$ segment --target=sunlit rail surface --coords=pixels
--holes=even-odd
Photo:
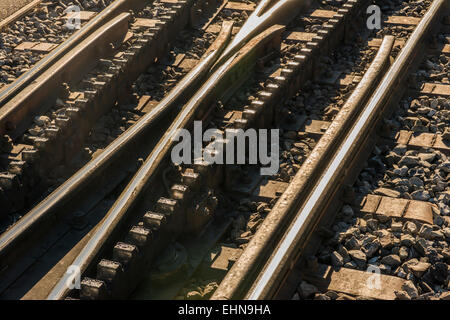
[[[449,2],[444,0],[414,2],[351,0],[146,1],[122,0],[87,3],[69,7],[65,0],[58,4],[34,1],[0,22],[0,121],[1,145],[0,200],[0,296],[9,299],[295,299],[348,300],[359,299],[447,299],[450,228],[449,175],[450,136],[448,60]],[[26,31],[32,21],[40,37]]]

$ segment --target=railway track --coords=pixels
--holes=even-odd
[[[88,33],[55,56],[59,63],[41,69],[15,89],[26,94],[6,99],[0,110],[0,119],[7,170],[0,178],[6,230],[0,236],[0,295],[5,298],[40,299],[189,299],[336,298],[360,296],[381,299],[445,296],[449,279],[442,280],[445,254],[448,180],[445,174],[448,149],[448,107],[441,98],[423,103],[434,104],[428,120],[411,119],[425,98],[421,97],[410,112],[398,115],[409,131],[401,130],[397,120],[385,120],[401,98],[408,79],[422,95],[446,95],[445,81],[437,85],[435,80],[445,78],[446,67],[445,24],[429,51],[424,39],[448,21],[448,4],[444,1],[375,3],[383,8],[382,30],[368,31],[364,14],[371,2],[362,0],[313,2],[298,0],[246,2],[223,1],[201,2],[164,0],[160,2],[114,1],[96,30]],[[437,193],[422,201],[425,191],[403,183],[399,191],[389,172],[380,157],[389,153],[390,165],[402,160],[408,169],[411,156],[420,159],[417,151],[405,151],[411,149],[436,148],[440,182]],[[193,152],[182,150],[187,163],[173,162],[180,128],[196,134],[210,133]],[[372,290],[361,288],[362,281],[345,282],[350,278],[363,279],[373,276],[367,269],[380,270],[382,289]],[[410,246],[396,245],[397,233],[412,223],[420,230]],[[440,73],[415,72],[413,77],[407,77],[426,53],[438,55],[436,62],[427,61],[427,68]],[[422,238],[438,241],[442,249],[404,254],[412,246],[425,246]],[[403,212],[381,211],[383,201],[391,201],[390,208],[406,203]],[[413,266],[427,267],[428,280],[417,279]],[[268,142],[251,135],[249,128],[271,136]],[[362,168],[376,140],[378,146],[366,169]],[[397,270],[385,267],[402,253]],[[377,140],[374,133],[382,123],[383,140]],[[417,138],[410,124],[418,131],[434,136]],[[223,156],[232,163],[210,162]],[[247,136],[241,140],[237,134],[246,130]],[[253,153],[258,154],[263,165],[258,165]],[[414,168],[408,181],[416,182]],[[239,157],[239,147],[244,145],[245,153]],[[279,161],[275,156],[279,137]]]
[[[141,109],[150,97],[143,88],[154,86],[168,87],[188,71],[195,59],[190,60],[191,64],[182,65],[181,72],[169,71],[165,75],[167,81],[159,84],[151,83],[144,85],[140,82],[134,85],[134,80],[153,63],[152,58],[145,62],[144,55],[148,54],[156,59],[161,58],[166,51],[166,44],[175,37],[176,31],[187,24],[188,8],[160,4],[143,9],[128,30],[127,26],[130,16],[124,13],[109,21],[110,16],[140,2],[132,1],[119,1],[114,3],[91,26],[104,25],[82,41],[80,40],[90,34],[84,28],[75,41],[68,40],[66,47],[70,49],[73,43],[81,42],[63,56],[57,64],[51,64],[58,56],[54,55],[48,59],[42,68],[31,74],[26,79],[30,80],[39,75],[36,81],[20,89],[26,82],[18,82],[16,86],[11,87],[11,95],[18,90],[22,90],[2,107],[2,122],[5,130],[3,164],[5,171],[12,165],[18,165],[19,175],[11,175],[7,171],[3,176],[2,197],[3,215],[22,211],[50,188],[58,185],[58,181],[50,176],[55,167],[61,169],[54,177],[63,175],[66,166],[70,166],[74,154],[79,153],[80,148],[91,147],[85,156],[89,158],[99,147],[103,148],[114,138],[110,136],[117,136],[138,119],[139,115],[125,112],[134,108],[130,106],[110,116],[115,118],[108,119],[110,128],[104,128],[105,124],[101,125],[98,133],[90,131],[97,120],[111,110],[119,96],[126,97],[124,104],[135,99],[142,99]],[[201,42],[190,54],[201,55],[205,45]],[[91,134],[94,147],[83,144]],[[29,179],[21,171],[32,171],[33,179]],[[117,47],[111,55],[109,42],[114,42]],[[155,90],[153,100],[161,99],[161,93]],[[151,19],[158,11],[164,20]],[[118,121],[113,119],[121,116],[124,123],[115,125]],[[70,144],[65,141],[68,136],[72,136]],[[138,38],[146,33],[147,39]],[[68,174],[75,172],[73,168],[68,170]],[[155,50],[155,42],[161,43]],[[118,90],[118,83],[124,84]],[[157,71],[165,72],[161,67]],[[150,76],[143,74],[141,78]]]
[[[165,51],[165,43],[174,38],[176,31],[185,26],[189,18],[190,25],[194,25],[194,30],[189,32],[197,37],[192,50],[184,51],[182,55],[174,51],[168,59],[164,59],[161,66],[150,67],[149,73],[139,76],[147,81],[139,81],[134,84],[130,82],[130,98],[123,105],[119,112],[112,112],[109,116],[115,120],[119,114],[119,121],[108,124],[112,127],[116,125],[123,125],[119,131],[118,135],[148,112],[154,108],[154,104],[159,98],[163,100],[155,110],[142,121],[140,125],[129,131],[131,135],[124,135],[121,140],[111,145],[108,152],[104,152],[102,156],[89,164],[63,186],[38,205],[26,216],[4,234],[4,266],[8,265],[9,256],[7,252],[13,249],[13,256],[18,256],[16,252],[18,246],[23,246],[25,251],[29,249],[24,238],[30,237],[35,238],[38,226],[46,225],[49,216],[56,215],[58,221],[62,203],[71,211],[61,215],[66,217],[73,214],[76,221],[81,211],[70,207],[79,200],[79,190],[86,194],[90,194],[95,196],[82,204],[77,203],[77,209],[88,211],[93,207],[128,175],[130,170],[136,170],[136,164],[139,158],[139,152],[143,151],[135,145],[149,140],[143,135],[148,133],[149,127],[153,130],[165,130],[155,125],[156,119],[161,120],[183,97],[178,87],[175,91],[164,99],[164,95],[168,89],[198,62],[199,57],[204,53],[208,40],[214,38],[218,26],[220,32],[220,25],[214,24],[215,20],[226,20],[227,16],[221,17],[221,10],[227,10],[228,17],[233,12],[239,14],[232,17],[237,20],[240,15],[246,15],[246,10],[256,7],[250,3],[242,8],[238,7],[229,9],[224,6],[213,12],[208,12],[209,7],[202,8],[202,3],[190,3],[180,2],[181,6],[170,2],[166,2],[165,12],[163,4],[157,4],[156,12],[160,11],[163,18],[163,21],[143,18],[145,14],[152,15],[151,9],[143,10],[144,14],[140,14],[135,24],[131,26],[132,31],[143,33],[147,31],[153,31],[153,33],[147,33],[147,37],[154,41],[152,43],[146,39],[141,39],[131,47],[133,52],[128,54],[129,61],[135,56],[141,60],[136,59],[124,66],[125,59],[100,60],[101,64],[106,64],[107,68],[101,67],[99,71],[107,73],[104,79],[111,80],[112,84],[104,83],[97,87],[98,91],[103,88],[105,92],[97,92],[93,86],[97,83],[89,73],[89,81],[84,81],[80,89],[87,92],[75,92],[75,102],[66,101],[67,107],[76,113],[68,117],[64,113],[63,117],[70,121],[78,121],[83,126],[87,126],[80,121],[86,121],[86,114],[80,111],[86,111],[90,107],[103,103],[105,107],[111,107],[118,93],[114,92],[117,87],[117,83],[121,82],[122,88],[126,86],[123,82],[125,77],[129,77],[139,72],[137,65],[142,69],[151,64],[153,59],[149,59],[148,53],[158,59]],[[199,64],[199,68],[186,78],[184,92],[196,85],[195,77],[204,74],[205,66]],[[44,156],[53,157],[55,149],[51,150],[42,148],[38,165],[46,162]],[[113,166],[115,170],[122,169],[107,182],[101,174]],[[205,18],[209,27],[217,27],[211,32],[205,32],[196,26]],[[161,78],[149,81],[155,71],[160,71],[166,83],[161,85]],[[53,148],[58,144],[58,140],[64,144],[65,133],[64,135],[54,137],[51,142]],[[94,145],[89,147],[99,149],[102,143],[105,148],[110,141],[97,141],[93,139]],[[130,151],[137,153],[135,160],[123,162],[124,158],[130,157]],[[65,128],[69,130],[66,134],[72,134],[70,130],[81,130],[72,124]],[[93,121],[101,115],[100,111],[106,110],[94,110]],[[116,18],[120,22],[127,18],[122,14]],[[24,270],[14,269],[13,273],[20,275]],[[81,188],[99,188],[93,192]],[[153,97],[146,95],[151,87]],[[195,14],[200,10],[206,12],[202,15]],[[98,185],[93,186],[93,179],[97,179]],[[30,117],[19,119],[21,121],[27,121]],[[73,105],[81,106],[80,102],[83,106],[83,110]],[[48,77],[49,81],[54,81],[53,77]],[[87,134],[90,127],[85,127]],[[26,262],[24,268],[30,267]],[[120,51],[116,56],[122,56]],[[68,200],[75,202],[64,203]],[[179,45],[186,45],[179,41]],[[83,118],[79,117],[81,113],[83,113]],[[235,25],[239,26],[239,20]],[[199,33],[202,39],[198,39]],[[168,63],[171,59],[174,63]],[[39,87],[35,90],[39,93]],[[163,16],[167,13],[172,15]],[[18,104],[19,108],[24,105]],[[179,48],[174,48],[179,52]],[[109,128],[99,128],[105,130]],[[63,224],[68,223],[64,220]],[[108,96],[110,92],[112,97]],[[130,42],[134,43],[131,38]]]
[[[89,30],[90,20],[98,20],[97,14],[107,7],[111,1],[101,1],[85,2],[84,5],[79,2],[77,8],[71,6],[69,1],[53,2],[44,2],[40,0],[35,0],[30,2],[0,22],[0,30],[2,34],[1,52],[3,62],[1,68],[2,72],[2,76],[0,80],[0,90],[7,90],[6,86],[20,79],[24,79],[29,71],[44,58],[54,50],[60,51],[63,43],[70,37],[73,39],[80,38],[81,32],[75,32],[79,29],[85,27]],[[75,15],[75,8],[80,12],[76,15],[77,21],[71,20]],[[4,92],[2,94],[2,104],[5,98]],[[77,33],[72,37],[72,33]]]

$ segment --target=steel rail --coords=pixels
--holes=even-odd
[[[263,0],[258,5],[225,50],[212,69],[212,72],[239,50],[251,39],[258,34],[275,24],[286,25],[303,9],[310,6],[311,0],[280,0],[273,4],[274,0]]]
[[[27,115],[32,114],[44,103],[44,99],[49,97],[44,92],[56,92],[54,88],[47,89],[43,84],[48,83],[49,79],[35,81],[30,83],[45,72],[50,75],[62,73],[61,69],[57,72],[51,69],[58,65],[60,59],[103,24],[110,19],[113,14],[122,11],[127,8],[136,7],[135,0],[118,0],[98,15],[83,28],[72,36],[48,55],[35,66],[10,85],[0,92],[0,134],[8,134],[14,138],[27,126],[23,123],[30,119]],[[254,36],[272,25],[282,23],[288,23],[311,0],[281,0],[273,4],[273,0],[263,0],[244,24],[212,69],[216,68],[238,50]]]
[[[124,218],[133,209],[137,201],[152,179],[157,173],[161,164],[170,152],[171,146],[175,143],[177,134],[181,128],[188,128],[193,122],[196,116],[203,108],[210,107],[209,103],[222,88],[228,86],[232,76],[238,73],[246,73],[239,70],[244,68],[252,54],[275,36],[280,34],[284,28],[276,25],[270,28],[250,42],[218,68],[213,74],[202,86],[182,109],[173,122],[170,127],[161,139],[108,212],[86,245],[72,263],[83,273],[93,260],[97,257],[105,243]],[[67,285],[72,277],[68,274],[64,274],[47,298],[48,300],[62,299],[70,290]]]
[[[125,37],[128,30],[128,24],[131,18],[131,14],[126,11],[109,20],[72,48],[65,54],[54,64],[50,66],[44,71],[31,83],[22,90],[18,95],[1,107],[0,112],[0,123],[6,124],[13,129],[8,131],[9,136],[14,139],[25,131],[36,114],[43,111],[48,103],[53,97],[55,99],[62,83],[66,82],[70,84],[77,81],[89,71],[96,63],[100,58],[107,57],[110,53],[110,43],[121,42]]]
[[[314,189],[309,196],[307,201],[301,208],[292,224],[256,281],[246,296],[250,300],[271,298],[278,289],[281,282],[292,265],[292,258],[297,257],[307,238],[306,232],[320,215],[329,199],[330,194],[334,194],[336,189],[343,174],[349,167],[357,153],[362,147],[369,134],[378,120],[381,113],[398,86],[408,73],[408,69],[416,59],[420,49],[427,36],[437,22],[440,15],[448,4],[448,0],[435,0],[414,31],[373,95],[365,106],[357,121],[343,141],[339,143],[340,147],[327,167]]]
[[[82,192],[99,176],[115,163],[119,157],[141,136],[155,123],[161,119],[181,101],[190,91],[194,91],[201,81],[211,69],[225,50],[224,45],[228,44],[231,31],[231,26],[227,24],[223,26],[222,31],[217,40],[196,67],[153,109],[112,143],[97,157],[88,163],[19,220],[15,225],[0,236],[0,267],[7,263],[7,258],[11,253],[18,254],[17,248],[24,244],[26,238],[35,236],[40,224],[46,220],[51,218],[60,212],[69,211],[65,209],[71,200]],[[262,2],[258,9],[261,14],[272,2],[268,0]],[[303,3],[309,3],[309,0],[283,0],[279,3],[289,3],[290,7],[293,1],[298,4]],[[263,16],[269,20],[266,25],[272,25],[275,18],[273,14]],[[295,10],[301,10],[301,5]],[[120,0],[121,3],[126,0]]]
[[[120,13],[132,9],[140,8],[142,6],[150,4],[140,0],[116,0],[107,7],[86,24],[84,27],[73,34],[66,40],[41,60],[33,67],[18,78],[12,83],[0,91],[0,108],[19,94],[19,92],[23,89],[40,75],[71,49],[108,21]],[[5,123],[0,123],[0,134],[4,134],[5,128]]]
[[[196,89],[231,38],[232,23],[225,22],[218,37],[199,62],[160,103],[115,140],[96,157],[90,161],[18,221],[15,225],[0,236],[0,261],[4,262],[6,258],[16,247],[22,243],[27,236],[35,234],[40,223],[65,210],[66,205],[77,195],[93,183],[94,179],[106,171],[134,142],[180,103],[186,94]]]
[[[4,32],[2,31],[10,26],[9,25],[19,19],[32,10],[36,7],[40,5],[40,3],[44,0],[33,0],[33,1],[29,3],[20,9],[4,19],[4,20],[0,21],[0,32]]]
[[[328,129],[319,141],[286,190],[277,202],[240,257],[223,280],[211,299],[232,299],[239,298],[245,295],[245,291],[252,285],[252,281],[256,278],[258,270],[265,262],[271,251],[275,246],[281,235],[295,214],[297,206],[305,199],[305,195],[314,187],[314,181],[319,178],[323,169],[337,147],[337,141],[343,138],[353,123],[363,104],[368,100],[389,64],[390,53],[394,42],[393,37],[387,36],[384,40],[375,58],[361,81],[346,102]]]
[[[101,173],[105,172],[130,145],[156,122],[171,110],[189,91],[194,90],[203,76],[208,72],[224,50],[223,43],[218,47],[213,45],[210,52],[198,66],[187,75],[173,91],[156,107],[111,144],[96,158],[92,160],[36,206],[21,219],[17,224],[0,236],[0,256],[3,266],[8,263],[8,257],[14,252],[13,256],[18,255],[20,246],[26,247],[26,239],[36,236],[39,226],[48,219],[64,211],[68,204],[98,177]],[[271,25],[278,19],[273,13],[273,9],[276,5],[268,10],[272,13],[263,17],[267,20],[265,25]],[[303,0],[284,0],[280,3],[289,3],[291,7],[293,2],[298,4],[308,2]],[[260,6],[261,12],[269,7],[271,1],[264,1],[264,7]],[[225,26],[223,30],[229,28],[226,38],[228,42],[231,32],[231,26]],[[296,11],[300,10],[303,6],[297,6]],[[259,29],[264,24],[259,23]],[[224,40],[221,32],[222,38],[219,42]],[[243,41],[248,42],[247,37]]]

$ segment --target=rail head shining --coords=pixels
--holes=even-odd
[[[273,282],[273,275],[277,274],[277,270],[281,264],[285,263],[288,259],[287,254],[300,234],[308,220],[309,214],[323,195],[323,193],[333,177],[337,169],[345,158],[350,156],[349,151],[354,144],[361,132],[364,126],[375,116],[375,112],[378,106],[384,103],[386,98],[396,85],[399,77],[405,72],[410,63],[411,58],[415,56],[415,51],[418,44],[422,42],[429,31],[435,18],[445,5],[447,0],[434,0],[430,8],[420,22],[410,37],[397,58],[370,99],[362,113],[335,156],[316,186],[313,192],[297,216],[290,229],[281,242],[275,253],[268,262],[262,273],[248,293],[246,298],[250,300],[257,300],[267,298],[266,294],[269,290]]]
[[[83,273],[103,247],[110,234],[117,228],[119,223],[133,208],[148,183],[156,174],[163,160],[168,155],[180,128],[187,128],[194,120],[197,113],[203,106],[207,108],[211,105],[207,103],[215,91],[237,74],[245,74],[244,70],[249,67],[248,59],[256,53],[262,53],[265,45],[273,43],[273,39],[279,36],[284,29],[283,26],[275,25],[256,37],[219,67],[207,80],[182,109],[169,128],[126,187],[101,222],[88,242],[71,264]],[[62,299],[70,290],[69,285],[73,275],[64,273],[46,299]]]
[[[65,182],[20,219],[15,225],[0,236],[0,258],[7,256],[24,237],[27,234],[33,232],[36,224],[54,214],[62,207],[77,193],[87,184],[91,182],[91,177],[105,169],[115,158],[124,149],[139,135],[163,115],[176,106],[182,96],[188,91],[193,89],[193,85],[201,80],[207,73],[219,56],[231,38],[233,22],[224,22],[220,33],[216,40],[207,51],[200,61],[159,104],[115,140],[96,157],[90,161]]]
[[[12,83],[0,91],[0,108],[5,104],[16,96],[19,92],[21,90],[50,66],[54,64],[61,56],[68,52],[69,49],[75,46],[103,24],[121,12],[122,8],[134,7],[132,6],[140,0],[118,0],[114,1],[99,13],[82,28],[74,33],[56,48],[25,73],[18,78]]]
[[[223,64],[188,103],[171,127],[149,156],[111,208],[104,219],[86,245],[78,255],[72,264],[82,273],[101,249],[102,246],[111,233],[114,227],[125,213],[133,204],[135,200],[145,186],[147,182],[152,176],[156,172],[158,159],[161,159],[161,155],[171,140],[174,140],[178,129],[191,112],[192,113],[198,101],[202,99],[209,89],[217,83],[217,81],[232,62],[235,56],[233,56],[227,63]],[[58,282],[47,298],[49,300],[56,300],[63,299],[70,290],[69,285],[73,275],[66,273]]]

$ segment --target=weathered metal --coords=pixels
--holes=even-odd
[[[94,259],[99,255],[110,236],[125,218],[135,207],[144,190],[148,188],[151,181],[161,168],[162,161],[166,159],[175,141],[175,137],[179,129],[192,127],[194,119],[205,114],[213,101],[222,95],[225,90],[229,91],[233,87],[237,90],[236,79],[244,76],[254,67],[255,57],[261,54],[273,38],[279,37],[284,27],[275,25],[252,40],[217,70],[204,84],[182,109],[170,127],[129,183],[107,214],[90,240],[73,262],[83,272]],[[64,275],[47,298],[52,299],[62,299],[70,290],[67,286],[67,279],[68,275]],[[183,221],[182,217],[176,217],[179,223]]]
[[[134,42],[123,51],[121,46],[117,49],[108,51],[109,56],[101,61],[90,61],[97,64],[93,73],[99,69],[106,69],[92,83],[92,78],[85,79],[92,90],[83,90],[82,94],[73,93],[63,102],[70,106],[64,116],[55,118],[56,125],[46,129],[44,137],[25,137],[26,143],[25,148],[17,153],[7,155],[7,160],[19,160],[24,165],[36,172],[38,180],[44,184],[52,170],[63,163],[68,164],[78,152],[89,135],[92,128],[101,116],[110,111],[117,101],[120,105],[129,95],[128,90],[139,75],[157,60],[162,59],[167,52],[169,43],[174,40],[179,32],[187,25],[189,17],[189,10],[192,6],[192,1],[182,1],[167,14],[159,19],[135,19],[129,28],[134,28],[137,23],[145,23],[150,27],[139,27],[139,39],[135,39],[137,35],[129,31],[123,39],[123,43],[130,39]],[[16,179],[22,182],[21,186],[14,189],[5,188],[3,183],[1,203],[5,210],[0,211],[0,216],[23,209],[25,202],[20,199],[25,197],[29,177],[23,174],[19,176],[14,175],[6,177],[6,186],[12,180]],[[33,192],[28,192],[26,197],[33,201],[39,192],[37,187]],[[54,106],[55,101],[50,99],[49,104],[40,106],[43,109]],[[32,121],[31,113],[22,122]],[[105,50],[105,48],[93,46],[93,50]],[[54,96],[55,92],[48,93],[48,97]],[[90,195],[102,195],[90,192]],[[111,56],[120,55],[119,59]],[[106,184],[111,186],[116,182]],[[84,59],[87,65],[89,60]],[[22,98],[27,99],[25,94]]]
[[[224,279],[211,299],[234,299],[243,297],[257,275],[259,269],[270,254],[296,213],[299,205],[307,199],[307,193],[313,189],[315,181],[319,178],[324,167],[337,147],[336,141],[344,136],[360,111],[360,106],[367,101],[377,84],[389,62],[390,52],[394,41],[393,37],[387,37],[372,64],[362,80],[325,133],[284,193],[277,202],[258,230],[242,255]]]
[[[82,41],[110,20],[114,18],[120,13],[141,8],[145,3],[139,0],[119,0],[113,2],[84,26],[83,28],[76,32],[49,54],[46,56],[33,67],[18,78],[0,92],[0,114],[2,114],[2,107],[8,102],[18,97],[20,92],[25,89],[28,85],[40,75],[47,70],[66,54]],[[0,134],[4,134],[8,132],[5,121],[0,120]],[[23,99],[23,94],[20,95]]]
[[[444,134],[440,134],[425,132],[417,132],[401,130],[397,134],[395,138],[395,143],[406,145],[410,149],[421,149],[432,148],[440,151],[446,154],[450,154],[450,140],[444,137]]]
[[[281,24],[286,25],[305,8],[310,6],[310,0],[281,0],[270,6],[274,2],[271,0],[264,0],[261,1],[235,36],[232,41],[218,60],[212,70],[214,70],[219,67],[256,35],[271,26],[277,24]]]
[[[44,0],[33,0],[33,1],[29,3],[14,13],[4,19],[4,20],[0,21],[0,32],[1,32],[5,29],[7,29],[9,25],[10,25],[25,15],[39,5]]]
[[[8,133],[13,138],[21,134],[30,124],[35,115],[45,110],[45,107],[55,101],[58,96],[62,83],[74,84],[88,71],[97,63],[98,59],[109,56],[111,50],[108,44],[113,43],[121,42],[127,33],[129,20],[132,16],[128,13],[123,13],[104,24],[74,47],[58,60],[58,62],[50,66],[16,96],[9,101],[0,108],[0,134]],[[6,126],[10,129],[5,132]]]
[[[435,0],[406,43],[404,47],[363,109],[359,114],[357,121],[352,121],[352,129],[339,140],[333,140],[334,144],[338,145],[339,149],[330,154],[329,160],[323,167],[320,178],[314,184],[314,190],[308,192],[305,202],[299,204],[296,216],[274,251],[271,257],[259,274],[246,296],[249,299],[261,299],[273,297],[280,288],[280,284],[285,278],[294,261],[298,259],[313,231],[315,226],[326,211],[328,207],[338,194],[342,181],[347,181],[349,176],[355,176],[350,168],[356,168],[364,157],[362,149],[366,148],[387,107],[397,99],[398,95],[394,94],[401,84],[406,79],[411,67],[415,65],[423,52],[422,48],[428,36],[436,27],[442,15],[448,12],[448,3],[444,0]],[[313,152],[320,150],[320,144],[329,141],[322,138]],[[334,121],[324,136],[333,131]],[[315,162],[314,158],[308,158],[307,162]],[[289,199],[284,197],[285,201],[285,205],[290,203]],[[390,48],[394,39],[390,39]],[[341,115],[342,109],[337,117]],[[288,196],[288,191],[284,194]]]
[[[56,215],[66,212],[70,212],[70,207],[79,200],[79,194],[90,190],[90,185],[96,178],[100,177],[110,168],[116,165],[117,161],[132,148],[137,139],[144,133],[181,102],[186,94],[197,87],[222,50],[224,45],[228,42],[231,34],[231,24],[225,24],[222,32],[196,67],[184,77],[182,81],[154,108],[105,149],[100,155],[92,160],[36,206],[11,228],[0,237],[0,254],[3,263],[7,263],[7,256],[11,253],[16,256],[17,245],[24,245],[24,238],[35,235],[41,221],[46,221]]]
[[[240,56],[238,60],[239,60],[239,68],[235,67],[233,63],[230,68],[235,71],[239,73],[239,69],[243,70],[247,70],[249,68],[253,67],[254,63],[253,54],[255,51],[254,47],[250,49],[247,49],[247,50],[249,54],[248,56]],[[265,17],[267,20],[267,26],[272,25],[277,18],[281,18],[282,17],[278,17],[273,15],[266,15]],[[251,43],[255,44],[255,41],[257,42],[259,41],[261,36],[258,36],[257,39],[258,41],[255,40],[250,42]],[[261,8],[261,12],[267,9],[264,5]],[[247,39],[242,43],[241,42],[241,46],[247,42],[251,37]],[[225,86],[221,88],[219,89],[221,90],[226,88],[226,86]],[[66,195],[68,198],[67,194],[63,194],[63,199]],[[278,34],[278,39],[280,35],[276,32],[273,34]],[[267,35],[266,31],[263,35]],[[231,91],[227,87],[227,91]],[[273,8],[271,8],[270,7],[271,13]],[[237,83],[233,83],[234,86]],[[291,11],[289,14],[292,15]],[[285,15],[287,14],[285,10]],[[295,9],[299,9],[301,8],[297,8]],[[61,194],[60,192],[59,197]],[[259,47],[258,45],[257,48]]]
[[[402,220],[412,220],[424,223],[433,224],[432,206],[429,202],[388,197],[376,195],[369,195],[363,199],[361,210],[362,213],[367,213],[395,218]]]

